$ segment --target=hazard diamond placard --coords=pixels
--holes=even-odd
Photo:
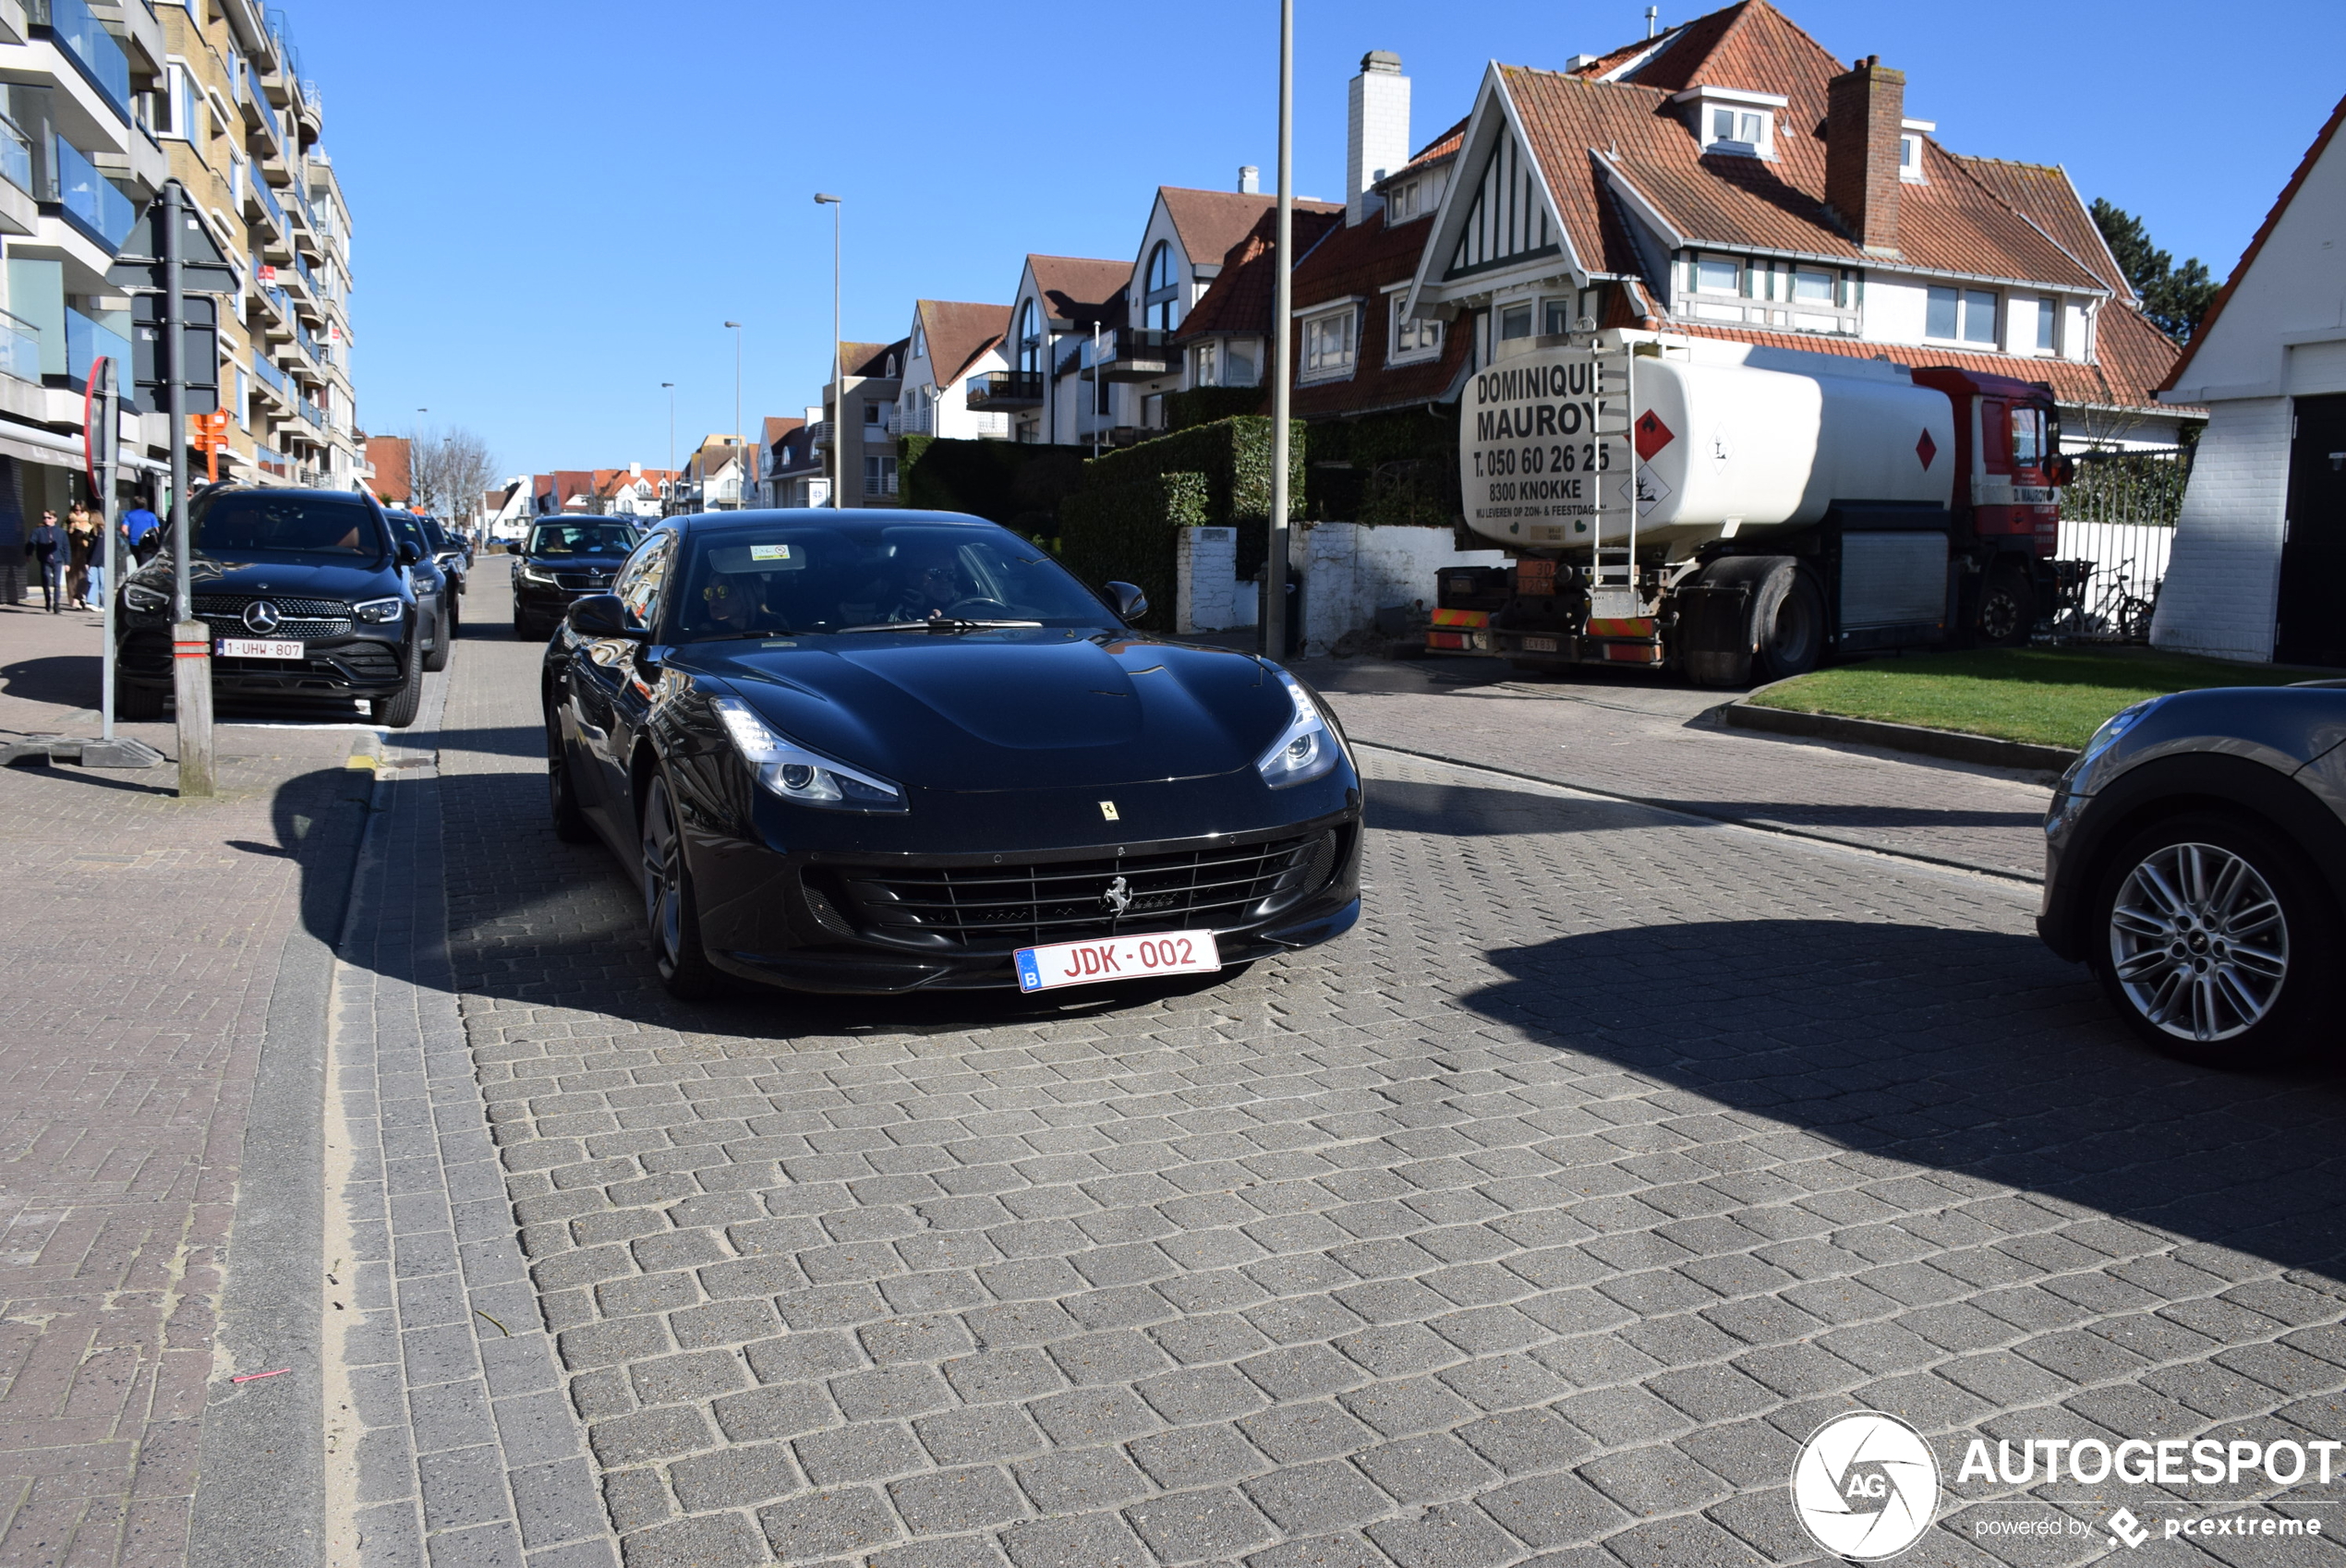
[[[1636,451],[1640,460],[1648,462],[1675,439],[1675,433],[1654,413],[1650,409],[1638,417],[1633,426]]]

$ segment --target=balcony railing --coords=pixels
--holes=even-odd
[[[966,404],[971,409],[1001,410],[1038,406],[1043,399],[1043,377],[1039,372],[1002,370],[969,377],[965,382]]]
[[[105,30],[83,0],[29,0],[26,10],[28,23],[46,28],[91,84],[98,89],[126,123],[130,120],[130,75],[127,55],[120,41]]]
[[[1084,344],[1082,362],[1086,368],[1097,368],[1111,380],[1152,380],[1167,375],[1179,368],[1179,354],[1170,342],[1174,333],[1164,330],[1125,328],[1103,335],[1096,349],[1089,343]]]
[[[290,477],[291,465],[284,455],[264,445],[255,444],[255,457],[258,464],[262,471],[280,477]]]
[[[252,188],[259,195],[262,207],[273,219],[281,234],[289,233],[290,225],[284,211],[266,179],[257,177],[252,180]]]
[[[53,139],[60,199],[67,211],[101,237],[109,250],[116,249],[127,235],[137,217],[137,206],[111,179],[100,173],[85,153],[60,136]]]
[[[4,311],[0,311],[0,372],[39,386],[42,380],[40,333],[35,326]]]
[[[30,139],[15,124],[5,116],[0,116],[0,175],[29,196],[34,192],[34,179]]]
[[[284,374],[265,359],[258,356],[252,360],[252,368],[257,379],[275,392],[283,400],[294,401],[294,395]]]
[[[118,378],[123,368],[132,364],[132,348],[127,339],[68,305],[65,309],[67,345],[67,373],[68,380],[77,386],[84,383],[93,360],[102,355],[115,358]]]

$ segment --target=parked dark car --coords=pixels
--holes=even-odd
[[[2122,1017],[2149,1043],[2182,1058],[2219,1067],[2249,1067],[2337,1045],[2346,877],[2346,688],[2320,682],[2302,686],[2211,689],[2157,698],[2125,709],[2103,725],[2059,784],[2047,818],[2048,868],[2038,931],[2057,954],[2090,964]]]
[[[452,531],[436,516],[427,513],[416,514],[432,546],[432,557],[449,581],[452,593],[452,623],[461,617],[461,599],[468,588],[468,573],[474,554],[468,538],[461,530]]]
[[[609,591],[618,567],[644,535],[623,517],[585,516],[548,520],[533,524],[526,539],[508,543],[507,550],[521,557],[514,571],[514,625],[516,635],[527,640],[546,637],[573,601],[584,596]]]
[[[414,722],[420,699],[425,617],[419,609],[411,573],[424,561],[419,547],[399,537],[382,508],[361,492],[222,486],[192,498],[188,507],[193,609],[212,632],[212,678],[215,693],[247,695],[351,697],[367,702],[374,721],[398,729]],[[168,546],[125,579],[118,595],[116,712],[130,721],[159,719],[173,685],[174,551]]]
[[[867,510],[728,513],[662,523],[625,561],[612,593],[580,599],[547,646],[543,690],[552,821],[567,840],[600,836],[642,883],[650,943],[662,978],[681,996],[704,995],[726,975],[812,992],[894,993],[922,988],[1022,987],[1227,967],[1334,938],[1357,920],[1361,787],[1336,722],[1291,674],[1253,656],[1159,641],[1125,624],[1147,609],[1137,587],[1109,584],[1115,610],[1036,547],[993,524],[954,514]]]
[[[457,599],[454,583],[437,555],[439,535],[429,524],[429,520],[412,512],[393,509],[386,513],[398,538],[417,550],[419,558],[407,569],[426,632],[422,668],[431,672],[444,669],[453,652]]]

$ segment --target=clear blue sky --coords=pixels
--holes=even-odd
[[[667,380],[675,381],[678,449],[733,423],[733,343],[722,320],[746,322],[744,416],[797,413],[817,394],[828,357],[831,229],[815,189],[846,196],[845,335],[879,341],[903,333],[916,296],[1008,303],[1027,251],[1131,258],[1158,183],[1230,188],[1240,163],[1275,164],[1276,0],[1187,0],[1181,5],[759,0],[283,0],[354,211],[357,398],[361,423],[377,432],[460,423],[482,433],[506,472],[667,461]],[[2146,218],[2159,245],[2226,273],[2346,84],[2346,5],[2292,0],[2240,12],[2193,0],[1972,0],[1967,5],[1780,0],[1784,11],[1844,60],[1872,53],[1908,73],[1908,115],[1935,120],[1952,151],[2066,164],[2086,199],[2103,195]],[[1414,85],[1413,133],[1421,141],[1466,111],[1488,58],[1548,67],[1642,35],[1642,2],[1298,0],[1297,185],[1300,194],[1341,195],[1347,82],[1366,49],[1396,50]],[[1665,24],[1700,13],[1673,2]]]

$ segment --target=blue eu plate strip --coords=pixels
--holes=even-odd
[[[1022,991],[1031,992],[1041,988],[1041,977],[1034,949],[1022,949],[1014,953],[1014,960],[1017,968],[1020,984]]]

